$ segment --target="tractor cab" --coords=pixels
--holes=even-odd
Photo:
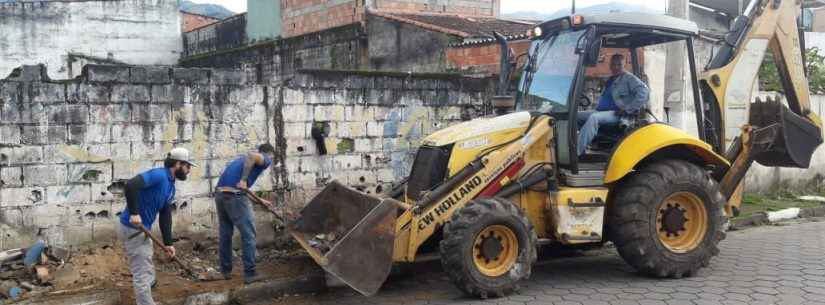
[[[595,186],[603,184],[605,171],[618,144],[632,131],[652,123],[673,122],[668,109],[669,102],[692,103],[700,110],[701,102],[695,77],[691,79],[688,86],[683,86],[681,79],[669,82],[664,75],[678,73],[685,75],[685,71],[668,71],[675,60],[685,61],[684,67],[697,72],[693,54],[693,39],[699,32],[694,22],[668,16],[637,13],[610,13],[610,14],[586,16],[577,15],[544,22],[531,31],[531,44],[517,88],[516,110],[548,113],[554,118],[557,158],[564,184],[572,186]],[[637,93],[644,104],[634,111],[619,114],[608,120],[600,120],[595,136],[587,143],[582,143],[582,139],[589,139],[582,129],[588,117],[600,111],[616,109],[614,98],[634,99]],[[625,77],[637,79],[608,89],[618,77],[617,71],[611,67],[611,61],[620,60]],[[667,49],[684,50],[682,58],[666,58]],[[684,119],[696,119],[694,135],[699,136],[701,117]],[[627,90],[628,83],[643,86]],[[611,93],[618,90],[629,96]]]

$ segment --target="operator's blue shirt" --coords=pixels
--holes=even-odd
[[[597,106],[596,111],[618,111],[619,109],[614,100],[613,95],[613,82],[615,79],[615,77],[610,77],[607,82],[604,90],[600,98]]]
[[[217,187],[236,187],[242,176],[244,163],[248,155],[244,155],[240,156],[228,164],[218,181]],[[260,174],[272,164],[272,160],[263,153],[264,165],[254,165],[249,174],[247,181],[247,187],[252,187]]]
[[[175,178],[167,167],[159,167],[140,174],[144,183],[144,188],[139,191],[138,202],[138,208],[142,223],[147,229],[151,229],[152,225],[156,219],[159,212],[171,202],[175,195]],[[133,227],[129,221],[130,213],[127,206],[122,212],[120,218],[121,223],[129,227]]]

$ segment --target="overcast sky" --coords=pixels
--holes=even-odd
[[[502,13],[510,13],[518,11],[536,11],[542,13],[553,13],[561,9],[570,7],[572,0],[503,0],[502,5]],[[577,7],[583,7],[611,2],[623,2],[632,4],[641,5],[657,10],[664,10],[665,1],[649,0],[576,0]],[[246,12],[246,0],[191,0],[197,3],[211,3],[220,4],[237,13]]]

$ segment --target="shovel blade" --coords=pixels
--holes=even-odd
[[[365,194],[333,181],[312,200],[306,206],[301,212],[299,217],[289,225],[289,231],[323,269],[363,295],[370,296],[376,293],[389,275],[392,263],[397,206],[392,199],[383,199]]]

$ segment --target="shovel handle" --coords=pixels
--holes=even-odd
[[[263,199],[258,196],[253,192],[247,188],[241,190],[253,201],[257,203],[265,206],[270,207],[270,205],[267,205],[264,201]]]
[[[285,219],[282,216],[273,205],[267,203],[253,192],[247,188],[248,189],[242,189],[247,196],[248,197],[254,202],[263,206],[282,221],[282,222],[286,223]]]
[[[164,249],[165,245],[142,225],[138,225],[140,226],[137,226],[140,231],[151,239],[154,243],[156,245],[162,249]],[[179,260],[177,256],[172,256],[171,259],[188,272],[193,275],[197,274],[188,266],[181,261]]]

